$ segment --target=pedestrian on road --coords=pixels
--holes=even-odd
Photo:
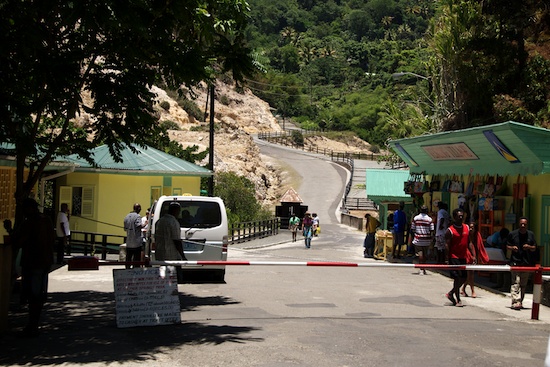
[[[69,218],[69,209],[67,203],[62,203],[56,221],[56,233],[57,237],[56,254],[56,264],[63,264],[64,260],[64,254],[69,242],[70,233]]]
[[[476,258],[470,256],[466,259],[468,264],[486,264],[489,262],[489,258],[484,246],[482,237],[475,222],[471,222],[469,225],[470,237],[470,241],[473,246],[475,250]],[[467,270],[467,279],[462,287],[461,296],[469,296],[466,292],[466,288],[469,284],[471,292],[471,297],[476,298],[477,296],[475,292],[475,270]]]
[[[420,209],[420,213],[414,217],[411,226],[411,230],[414,235],[412,243],[415,247],[415,251],[419,264],[425,264],[427,261],[428,250],[433,240],[434,226],[432,218],[428,214],[428,207],[424,204]],[[419,269],[419,275],[426,275],[426,269]]]
[[[306,249],[311,247],[311,242],[313,234],[312,228],[313,224],[313,220],[310,213],[306,212],[304,217],[302,221],[302,225],[301,229],[305,240],[305,245]]]
[[[407,217],[404,211],[405,204],[404,201],[399,201],[399,209],[395,210],[393,214],[393,239],[392,258],[400,258],[401,251],[404,244],[404,235],[406,228],[407,221]]]
[[[540,261],[539,256],[538,247],[535,238],[534,233],[528,229],[528,219],[522,216],[519,220],[519,228],[509,233],[507,243],[507,249],[511,251],[510,260],[510,265],[515,266],[534,266]],[[510,291],[512,300],[512,304],[511,308],[517,310],[521,310],[526,289],[531,273],[522,271],[511,271],[512,282]]]
[[[181,210],[180,204],[176,202],[172,202],[169,206],[169,210],[157,221],[155,233],[156,251],[155,255],[156,259],[161,261],[170,260],[187,260],[183,250],[183,245],[181,237],[181,230],[179,221],[176,219],[179,215]]]
[[[476,257],[475,251],[469,239],[469,226],[463,223],[464,217],[464,213],[463,209],[458,208],[453,211],[453,224],[448,229],[445,236],[446,240],[446,245],[447,261],[449,265],[466,265],[469,251],[471,256],[475,259]],[[464,283],[467,277],[466,270],[456,269],[450,270],[450,275],[453,280],[453,289],[445,295],[451,302],[454,306],[463,307],[460,296],[460,288]]]
[[[313,223],[312,227],[313,235],[317,237],[320,232],[320,221],[318,215],[315,213],[313,213],[312,216]]]
[[[293,214],[289,220],[289,226],[292,236],[292,242],[296,242],[297,238],[297,231],[300,224],[300,219],[295,215],[297,214]]]
[[[375,236],[377,228],[381,226],[381,222],[376,218],[371,215],[370,213],[365,214],[366,222],[366,236],[363,243],[364,251],[364,258],[374,258]]]
[[[47,298],[48,276],[53,260],[53,255],[56,235],[53,224],[50,218],[40,213],[38,208],[38,204],[34,199],[28,198],[22,202],[22,209],[25,217],[24,221],[15,234],[16,240],[22,251],[21,259],[22,275],[22,288],[21,297],[28,302],[29,318],[28,324],[23,331],[23,335],[29,337],[34,337],[38,335],[40,317],[45,302]]]
[[[141,206],[139,203],[135,203],[133,207],[133,211],[128,214],[124,219],[124,228],[127,234],[126,243],[126,262],[140,262],[142,258],[143,247],[142,226],[142,219],[139,214],[141,210]],[[131,267],[135,267],[135,265],[126,264],[126,269],[130,269]]]

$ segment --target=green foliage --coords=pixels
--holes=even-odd
[[[164,100],[165,101],[160,102],[159,106],[162,108],[167,111],[170,109],[170,104],[169,102]]]
[[[160,126],[163,131],[172,130],[181,130],[179,125],[175,122],[170,120],[165,120],[160,122]]]
[[[427,131],[437,131],[493,123],[503,111],[495,109],[495,96],[504,95],[520,102],[522,108],[511,114],[540,124],[549,123],[548,103],[549,97],[546,58],[527,57],[526,42],[547,37],[545,2],[538,0],[509,2],[464,0],[388,0],[308,1],[280,0],[275,3],[265,0],[250,0],[252,21],[247,30],[247,36],[257,52],[268,59],[266,73],[256,77],[250,84],[254,92],[276,109],[279,115],[290,117],[304,127],[336,131],[352,130],[368,142],[384,146],[387,139],[399,135],[421,134]],[[396,131],[384,125],[394,125],[396,121],[387,120],[393,113],[394,119],[400,112],[407,119],[402,124],[409,125],[419,122],[420,128],[401,127]],[[394,81],[390,75],[401,71],[414,73],[429,79],[408,76]],[[399,112],[387,104],[403,106],[404,110]]]
[[[18,178],[16,196],[18,202],[29,195],[40,177],[47,162],[59,155],[74,153],[90,161],[90,149],[100,144],[107,144],[115,160],[122,160],[120,151],[125,145],[134,144],[142,145],[154,144],[161,134],[154,109],[155,99],[150,87],[161,80],[169,88],[176,89],[184,85],[193,86],[203,80],[212,80],[215,76],[214,70],[231,73],[238,82],[254,72],[254,65],[244,39],[245,26],[248,20],[248,4],[241,0],[174,0],[168,6],[163,2],[98,0],[70,2],[54,0],[41,2],[21,1],[2,1],[0,16],[0,83],[3,87],[0,91],[0,141],[16,144]],[[90,117],[84,125],[75,119],[83,111]],[[24,181],[23,171],[29,168],[28,175]]]
[[[292,130],[291,137],[293,144],[298,145],[296,146],[303,147],[304,145],[304,138],[302,133],[298,130]]]
[[[230,103],[230,101],[227,95],[224,94],[220,96],[219,100],[221,104],[228,106]]]
[[[244,222],[257,220],[258,216],[261,211],[261,207],[255,197],[255,188],[251,181],[232,172],[217,172],[215,175],[214,195],[222,198],[228,210],[229,219],[231,224],[239,222]]]
[[[195,102],[186,98],[180,98],[179,100],[178,98],[178,103],[188,114],[196,119],[196,120],[200,121],[204,121],[205,117],[205,114]]]

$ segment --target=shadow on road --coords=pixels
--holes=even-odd
[[[262,341],[246,335],[259,328],[225,325],[213,325],[194,322],[183,322],[177,325],[127,328],[119,329],[116,325],[114,293],[88,291],[62,293],[49,293],[49,301],[44,311],[41,335],[36,338],[23,338],[19,335],[27,320],[26,310],[12,310],[9,315],[10,331],[0,337],[0,365],[54,365],[64,363],[76,363],[140,361],[153,361],[171,348],[186,344],[220,344],[228,342],[241,343],[248,341]],[[202,306],[221,306],[240,303],[225,297],[200,297],[182,294],[180,298],[181,309],[184,314]]]

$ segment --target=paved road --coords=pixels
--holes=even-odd
[[[124,329],[118,329],[115,324],[112,267],[104,266],[97,271],[68,272],[64,267],[50,274],[51,299],[46,312],[43,334],[32,341],[16,338],[16,331],[24,322],[24,313],[12,313],[13,333],[0,339],[0,365],[171,366],[424,366],[542,366],[550,333],[550,309],[541,307],[541,321],[530,321],[530,310],[511,311],[506,296],[479,289],[477,299],[465,299],[465,308],[454,307],[442,296],[452,286],[448,277],[432,272],[422,277],[410,268],[381,268],[375,260],[362,258],[361,244],[364,234],[339,224],[335,212],[347,172],[332,163],[309,156],[293,157],[282,149],[269,153],[289,162],[296,162],[297,172],[304,172],[298,192],[321,216],[323,233],[314,239],[310,250],[305,249],[302,242],[290,242],[289,232],[282,232],[277,237],[231,246],[229,256],[231,260],[368,262],[373,268],[337,268],[294,266],[234,266],[228,269],[225,284],[184,284],[179,286],[183,323],[179,325]],[[530,298],[524,304],[530,308]]]

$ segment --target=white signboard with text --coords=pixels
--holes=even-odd
[[[173,324],[181,322],[181,313],[177,283],[176,269],[172,267],[154,268],[114,269],[113,273],[116,308],[116,320],[118,328]]]

